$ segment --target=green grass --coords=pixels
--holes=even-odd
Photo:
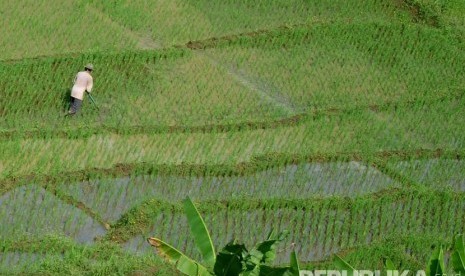
[[[421,7],[423,11],[423,14],[431,16],[436,16],[441,25],[452,26],[459,29],[464,30],[465,24],[465,20],[463,14],[465,11],[465,5],[463,1],[457,0],[448,1],[442,0],[437,1],[427,0],[416,0],[412,1],[409,1]]]
[[[430,257],[432,249],[441,244],[446,245],[450,245],[451,239],[445,239],[434,236],[425,235],[420,237],[416,235],[412,236],[390,235],[381,240],[369,245],[355,247],[341,254],[348,262],[356,267],[372,267],[375,263],[378,270],[385,270],[383,262],[385,258],[391,259],[398,268],[412,271],[423,270]],[[334,262],[330,260],[314,264],[307,264],[306,269],[334,269]]]
[[[290,1],[253,1],[234,1],[210,3],[209,1],[164,1],[160,0],[148,2],[144,1],[92,1],[74,0],[64,3],[56,2],[52,5],[47,5],[28,0],[23,0],[13,3],[3,3],[1,7],[4,12],[2,17],[5,27],[0,32],[3,39],[0,45],[3,49],[0,59],[18,59],[29,57],[67,53],[111,50],[156,48],[203,38],[278,26],[286,24],[298,24],[322,20],[387,20],[399,18],[408,21],[408,15],[398,10],[394,4],[387,3],[381,4],[376,1],[337,1],[311,2],[299,0]],[[86,31],[81,30],[87,27]]]

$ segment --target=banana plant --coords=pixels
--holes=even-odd
[[[241,275],[247,276],[276,275],[295,276],[299,275],[299,266],[295,250],[291,255],[291,267],[276,268],[270,266],[272,262],[276,257],[277,243],[281,241],[287,236],[287,232],[283,232],[275,236],[272,230],[266,240],[258,244],[250,251],[242,244],[238,243],[234,240],[228,243],[217,255],[208,230],[202,217],[189,197],[183,201],[183,208],[187,217],[188,223],[196,245],[202,256],[203,264],[190,258],[180,251],[167,243],[157,238],[148,238],[149,244],[155,247],[158,254],[186,275],[193,276],[220,275],[236,276]]]

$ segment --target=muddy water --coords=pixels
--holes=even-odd
[[[216,177],[142,176],[59,185],[60,190],[85,204],[108,221],[115,221],[125,212],[145,200],[153,198],[169,201],[181,201],[187,194],[197,200],[244,198],[260,198],[265,199],[278,198],[295,199],[315,197],[344,196],[354,197],[401,185],[373,168],[357,162],[335,162],[292,165],[271,169],[246,176]],[[401,229],[403,234],[411,233],[412,229],[424,229],[422,225],[415,225],[416,217],[408,217],[415,207],[411,205],[393,204],[389,209],[369,208],[360,214],[357,220],[362,222],[360,228],[341,230],[346,224],[353,220],[344,210],[336,212],[326,209],[323,215],[317,210],[304,212],[300,210],[251,210],[245,213],[237,210],[219,211],[213,215],[206,213],[205,218],[217,246],[226,244],[234,237],[250,246],[264,239],[267,232],[273,226],[278,229],[294,229],[290,237],[282,246],[277,263],[287,263],[292,241],[296,243],[296,249],[303,260],[320,260],[342,249],[362,244],[368,244],[382,236]],[[69,236],[80,243],[91,244],[95,238],[105,234],[105,229],[97,222],[79,209],[60,200],[37,185],[25,185],[0,196],[0,236],[13,237],[28,235],[44,236],[51,233]],[[390,168],[424,185],[439,188],[445,184],[459,191],[465,191],[465,162],[454,160],[415,160],[388,164]],[[130,239],[124,246],[127,250],[137,254],[144,254],[153,252],[145,240],[150,236],[159,237],[184,250],[190,255],[199,257],[189,233],[189,229],[184,214],[160,213],[148,232]],[[39,255],[13,252],[0,254],[0,261],[7,265],[16,263],[20,265],[23,261],[41,259]],[[413,223],[410,229],[396,226],[396,218],[400,214]],[[376,219],[384,215],[384,222]],[[373,229],[386,229],[382,233]],[[454,233],[461,229],[449,229]]]
[[[433,159],[431,160],[420,160],[404,161],[391,164],[389,165],[399,173],[408,177],[423,185],[438,189],[442,189],[447,186],[457,191],[464,192],[465,190],[465,160],[460,160]]]
[[[261,171],[249,176],[213,177],[146,176],[95,181],[63,185],[59,188],[64,192],[71,195],[84,203],[108,221],[115,221],[124,213],[132,207],[136,206],[145,200],[153,198],[168,201],[180,201],[188,195],[192,198],[199,200],[210,200],[240,198],[280,198],[295,199],[319,196],[348,196],[352,197],[399,185],[388,177],[373,168],[357,162],[316,163],[293,165]]]
[[[6,252],[4,253],[0,253],[0,275],[4,271],[12,272],[12,269],[26,266],[30,266],[42,260],[44,257],[43,255],[34,253],[14,252]]]
[[[25,185],[17,188],[5,194],[0,197],[0,236],[7,237],[20,237],[26,235],[31,236],[41,236],[49,234],[64,235],[72,238],[80,243],[88,244],[92,243],[96,237],[104,235],[106,230],[101,225],[79,209],[62,201],[36,185]]]

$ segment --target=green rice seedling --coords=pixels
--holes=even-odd
[[[19,271],[26,271],[29,267],[34,265],[41,261],[45,257],[39,255],[35,253],[30,253],[13,251],[13,252],[4,251],[3,253],[0,253],[0,273],[4,274],[8,274],[19,273]]]
[[[2,50],[1,59],[15,59],[60,53],[68,53],[86,51],[92,51],[108,49],[125,49],[134,47],[136,42],[130,39],[125,38],[125,30],[120,28],[113,28],[106,22],[99,21],[99,23],[92,31],[85,34],[82,33],[82,25],[99,19],[92,14],[88,14],[87,20],[81,17],[78,14],[87,13],[85,5],[80,4],[79,1],[72,1],[65,3],[54,3],[53,7],[33,1],[23,0],[21,2],[11,3],[2,3],[2,9],[9,9],[9,13],[5,15],[4,19],[8,24],[8,28],[4,28],[1,35],[6,39],[1,43]],[[16,47],[6,41],[15,41]],[[53,29],[49,26],[55,26]]]
[[[281,168],[276,168],[244,176],[223,177],[181,176],[144,176],[131,178],[113,179],[105,179],[73,184],[67,183],[60,184],[59,189],[75,198],[95,210],[106,220],[117,220],[122,213],[150,198],[155,198],[160,200],[179,201],[187,195],[202,200],[217,200],[235,198],[258,198],[262,199],[273,198],[303,199],[311,197],[326,197],[336,195],[353,197],[371,192],[373,187],[365,189],[362,183],[371,183],[370,174],[363,174],[364,168],[360,172],[351,168],[350,163],[326,163],[304,164],[288,166]],[[375,180],[379,190],[395,186],[392,181],[381,176]],[[343,186],[350,184],[353,190],[349,191]],[[327,190],[325,185],[330,185],[334,188]],[[360,185],[360,190],[356,190],[356,185]]]
[[[154,125],[154,118],[150,114],[157,117],[155,122],[161,126],[176,124],[183,125],[191,125],[200,123],[196,118],[204,117],[200,122],[210,119],[225,121],[213,113],[215,109],[227,114],[228,122],[239,118],[232,113],[238,112],[241,118],[246,114],[253,115],[262,108],[247,107],[253,100],[254,95],[249,95],[245,89],[227,78],[220,77],[227,73],[219,70],[203,58],[191,55],[187,60],[157,62],[157,71],[149,71],[145,74],[154,78],[140,78],[139,70],[149,70],[155,64],[137,60],[122,68],[118,68],[125,59],[134,57],[132,52],[121,56],[110,55],[101,57],[104,64],[95,77],[97,80],[95,89],[101,98],[105,99],[103,111],[98,114],[94,112],[87,112],[85,117],[85,126],[93,126],[104,124],[110,127],[126,125]],[[13,103],[14,97],[18,97],[18,93],[7,94],[2,100],[7,107],[15,108],[7,113],[9,121],[18,123],[15,127],[21,126],[24,130],[34,126],[47,129],[47,124],[50,126],[58,124],[68,126],[72,122],[51,114],[67,108],[67,100],[71,83],[66,84],[63,78],[52,78],[47,72],[53,61],[44,61],[30,61],[31,73],[26,73],[21,76],[29,76],[17,81],[18,75],[5,74],[6,83],[19,82],[7,90],[31,91],[23,95],[33,101],[39,100],[33,109],[29,106],[23,106]],[[76,74],[68,68],[78,68],[81,59],[86,59],[86,56],[81,56],[68,63],[59,63],[56,69],[70,76]],[[38,83],[31,87],[30,80],[32,76],[37,76]],[[263,116],[274,113],[273,108],[265,108]],[[203,76],[206,87],[196,87]],[[26,117],[21,118],[16,117],[17,112],[28,113]],[[151,107],[153,102],[162,107],[155,110]],[[129,89],[131,93],[126,93],[121,89]],[[31,120],[31,117],[40,118],[42,120]],[[206,74],[199,74],[195,72],[206,71]],[[40,88],[42,83],[49,87]],[[200,113],[200,109],[208,108]],[[201,67],[195,70],[191,67]],[[137,109],[130,108],[137,105]],[[185,80],[179,83],[180,78]],[[190,93],[194,86],[195,90]],[[13,69],[17,66],[11,65]],[[120,96],[115,98],[115,94]],[[81,121],[80,126],[84,125]],[[38,62],[39,66],[35,67]]]
[[[316,22],[344,21],[353,20],[357,21],[402,20],[408,20],[408,13],[397,10],[394,4],[383,5],[375,1],[352,2],[314,1],[303,1],[297,0],[290,2],[280,1],[272,2],[262,1],[251,4],[244,2],[234,2],[212,3],[205,1],[174,2],[158,1],[149,3],[142,1],[120,2],[92,1],[91,9],[97,9],[107,15],[120,24],[140,33],[140,42],[155,41],[165,45],[170,45],[174,43],[185,43],[191,40],[227,35],[286,25]]]
[[[182,91],[186,88],[178,87],[182,83],[175,80],[180,78],[175,74],[160,74],[163,70],[163,63],[157,64],[160,69],[152,70],[153,62],[146,58],[138,58],[136,54],[132,53],[122,55],[112,55],[108,57],[98,54],[91,57],[102,63],[101,71],[96,76],[100,84],[98,88],[103,93],[108,95],[108,91],[125,95],[126,99],[120,101],[122,108],[114,107],[111,110],[118,110],[119,115],[114,113],[104,116],[106,125],[113,125],[122,118],[128,119],[126,125],[130,122],[140,124],[146,124],[153,121],[152,116],[140,116],[140,112],[145,113],[152,113],[153,111],[148,107],[144,110],[139,103],[144,103],[148,104],[154,102],[163,107],[167,108],[167,112],[159,111],[153,115],[160,119],[163,114],[172,114],[176,118],[180,118],[179,111],[184,110],[188,112],[176,123],[183,124],[187,124],[194,123],[192,116],[186,115],[199,114],[199,110],[196,106],[201,107],[194,101],[188,103],[193,105],[173,113],[173,109],[168,103],[162,104],[166,99],[172,99],[172,104],[176,106],[182,103],[186,94]],[[8,65],[6,72],[10,72],[11,69],[19,71],[19,75],[14,73],[12,81],[6,81],[7,84],[12,83],[7,90],[27,87],[31,92],[23,93],[24,96],[31,97],[34,101],[39,93],[48,95],[44,97],[42,95],[40,104],[45,106],[54,105],[63,105],[62,95],[52,97],[53,93],[65,94],[65,91],[69,84],[65,84],[62,77],[51,78],[52,75],[47,73],[51,67],[59,76],[72,76],[73,73],[71,64],[79,64],[79,60],[88,59],[89,55],[83,55],[74,59],[51,59],[40,61],[30,61],[31,67],[28,66],[28,62],[24,62],[19,64]],[[206,99],[219,100],[221,96],[211,94],[219,85],[215,84],[219,78],[214,77],[215,74],[224,75],[230,75],[227,71],[223,70],[217,66],[209,65],[205,57],[198,55],[193,55],[190,57],[192,64],[180,64],[179,71],[188,70],[187,73],[192,72],[191,68],[195,68],[205,72],[206,76],[213,76],[212,78],[207,78],[205,82],[200,82],[196,79],[197,85],[189,85],[189,87],[195,87],[202,92],[206,92],[207,96],[198,98],[204,101]],[[40,114],[39,109],[34,111],[24,107],[23,112],[28,114],[31,118],[43,118],[39,121],[35,120],[32,121],[37,126],[43,127],[42,123],[49,121],[50,117],[47,115],[51,110],[47,108],[42,110],[48,112]],[[211,112],[216,112],[225,113],[229,107],[216,107],[212,104],[202,105],[214,108],[206,112],[204,116],[218,120],[224,120],[237,119],[232,115],[228,115],[220,117],[213,114],[213,117]],[[173,98],[171,93],[169,98],[159,89],[164,87],[167,90],[179,91],[184,97]],[[242,107],[250,101],[250,95],[243,93],[235,97],[240,101]],[[31,70],[41,83],[32,85],[28,77]],[[128,108],[127,104],[137,104],[139,112],[136,114],[128,114],[133,110]],[[271,107],[250,109],[250,111],[263,110],[267,113],[274,114],[275,112]],[[231,82],[223,88],[237,90]],[[374,25],[372,29],[379,28],[388,28],[385,26],[378,26]],[[31,123],[30,118],[24,118],[27,125]],[[173,63],[169,62],[165,64],[173,69]],[[173,122],[172,119],[166,118],[165,123]],[[335,60],[341,59],[341,55],[335,55]],[[132,72],[140,72],[140,70],[148,74],[137,74]],[[124,93],[123,89],[132,91],[132,93]],[[164,82],[164,79],[171,82],[166,82],[166,86],[159,82]],[[360,60],[354,52],[354,60]],[[277,72],[278,76],[284,75],[279,70]],[[146,93],[155,90],[161,93]],[[337,30],[333,36],[340,36]],[[64,92],[59,92],[47,93],[51,90]],[[238,93],[226,93],[226,95],[235,95]],[[11,116],[16,113],[11,110],[9,112]],[[115,60],[107,61],[111,57],[115,57]],[[247,114],[243,109],[240,114]],[[23,68],[30,68],[22,70],[14,68]],[[56,98],[60,98],[60,103],[57,102]],[[126,72],[123,78],[121,72]],[[97,122],[103,122],[100,117]],[[438,36],[437,40],[441,41],[441,37]],[[264,76],[271,72],[264,72]],[[305,78],[296,78],[297,81]],[[398,83],[395,79],[392,84]],[[323,32],[328,30],[315,30]],[[195,93],[189,93],[188,95],[195,95]],[[112,97],[104,97],[107,99],[112,99]],[[186,79],[186,73],[182,76]],[[9,102],[8,97],[4,101]],[[253,115],[258,116],[254,111]],[[283,89],[287,94],[287,89]],[[17,97],[19,93],[14,93]],[[107,101],[107,105],[112,104]],[[236,108],[236,106],[231,106],[231,108]],[[119,87],[118,83],[123,84]],[[329,57],[331,63],[332,57]],[[294,80],[289,83],[295,83]],[[111,84],[113,87],[107,87]],[[291,92],[296,89],[290,89]],[[449,50],[448,54],[452,54]],[[170,84],[174,82],[174,86]],[[144,122],[139,120],[147,120]],[[281,42],[274,42],[278,44]],[[198,112],[191,112],[194,110]]]
[[[3,196],[2,207],[4,215],[2,217],[2,232],[0,235],[4,237],[29,234],[33,236],[39,236],[48,233],[59,233],[70,236],[83,243],[92,243],[94,237],[101,235],[105,232],[99,225],[80,210],[62,202],[44,190],[34,185],[30,185],[20,187]]]
[[[14,258],[21,256],[16,266],[11,266],[0,270],[4,274],[41,274],[46,273],[54,275],[65,274],[84,274],[89,273],[97,275],[108,274],[116,274],[120,273],[124,274],[139,273],[156,273],[160,275],[175,275],[173,270],[163,264],[161,259],[150,256],[134,256],[123,251],[120,247],[107,243],[89,246],[77,244],[72,240],[61,236],[56,236],[49,235],[40,238],[28,237],[15,237],[15,239],[2,240],[2,246],[10,246],[10,256],[14,254]]]
[[[463,162],[459,160],[442,158],[440,159],[428,159],[405,161],[393,161],[388,164],[391,166],[401,174],[413,179],[417,182],[434,189],[440,188],[441,189],[448,187],[454,190],[461,191],[463,190],[463,183],[465,179],[463,177]]]
[[[292,39],[289,47],[281,47],[280,43],[275,42],[277,46],[260,44],[256,41],[249,41],[250,47],[229,47],[227,51],[220,49],[211,49],[212,55],[226,63],[235,63],[235,60],[242,60],[237,66],[242,70],[249,72],[251,77],[277,87],[283,95],[292,98],[291,102],[299,102],[301,111],[316,108],[340,108],[346,104],[357,105],[383,104],[388,101],[410,99],[417,95],[431,97],[432,90],[443,90],[460,82],[461,63],[449,58],[460,55],[455,48],[449,46],[448,38],[438,33],[432,33],[411,27],[371,24],[363,26],[351,27],[340,26],[336,27],[316,26],[307,31],[308,37],[306,43],[294,45]],[[404,71],[405,59],[421,65],[420,74],[415,65]],[[366,51],[372,60],[364,60]],[[399,61],[386,63],[385,59],[394,59]],[[403,41],[406,45],[392,45]],[[445,44],[440,48],[434,48],[438,44]],[[437,62],[431,64],[431,58],[435,58]],[[391,49],[405,48],[400,52]],[[435,42],[430,42],[430,37],[434,37]],[[313,51],[307,51],[310,44]],[[420,82],[419,75],[425,80]],[[351,97],[350,102],[344,97]],[[348,46],[346,40],[352,42]],[[277,91],[267,91],[272,94]],[[386,42],[390,48],[386,49]],[[418,47],[420,42],[423,48]]]

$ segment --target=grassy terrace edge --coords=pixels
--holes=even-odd
[[[432,251],[431,248],[435,246],[442,245],[448,248],[452,245],[452,240],[425,233],[421,235],[402,235],[396,234],[390,235],[381,240],[368,245],[362,245],[342,250],[342,251],[335,253],[351,263],[359,262],[368,263],[371,268],[377,264],[379,268],[385,269],[381,262],[387,257],[400,267],[414,271],[424,269],[426,259]],[[303,263],[302,266],[308,269],[334,269],[334,264],[333,260],[329,259],[317,262]],[[412,251],[427,256],[424,260],[420,260],[416,257],[409,255],[403,249],[408,245]]]

